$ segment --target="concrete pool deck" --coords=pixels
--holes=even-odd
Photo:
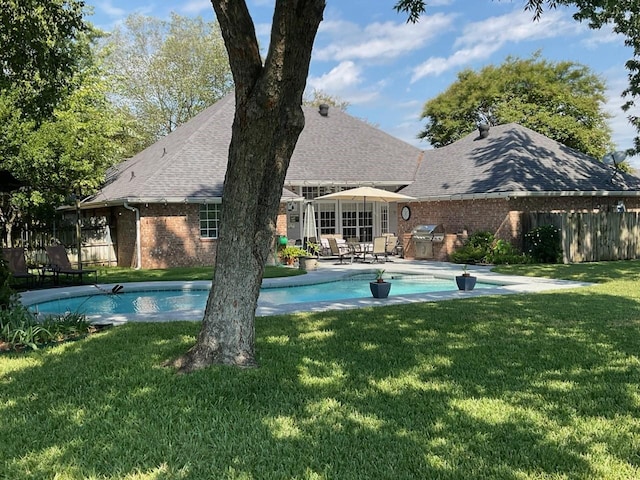
[[[393,288],[389,297],[385,299],[366,298],[286,304],[272,304],[259,300],[256,315],[267,316],[303,312],[319,312],[369,307],[478,297],[479,296],[538,292],[587,286],[589,283],[531,277],[504,275],[491,272],[489,266],[469,266],[468,271],[478,278],[479,282],[496,284],[496,287],[480,288],[465,292],[455,291],[402,295],[393,296]],[[394,257],[390,262],[370,264],[361,263],[345,264],[335,264],[336,260],[325,259],[321,260],[317,270],[309,272],[305,275],[267,279],[263,280],[263,287],[282,287],[331,282],[357,275],[371,275],[371,281],[375,278],[376,269],[385,269],[385,280],[391,280],[394,275],[404,274],[411,275],[431,275],[437,278],[451,279],[454,283],[454,277],[462,273],[462,266],[457,264],[419,260],[408,260]],[[110,292],[115,284],[97,284],[29,291],[21,293],[22,304],[30,305],[60,298],[81,296]],[[185,320],[192,321],[201,321],[203,314],[202,309],[169,313],[163,312],[144,314],[118,314],[89,317],[93,322],[120,324],[133,321],[152,322]],[[141,282],[124,284],[126,292],[151,290],[196,289],[206,289],[210,287],[211,281],[188,281],[184,282],[169,281],[165,282]]]

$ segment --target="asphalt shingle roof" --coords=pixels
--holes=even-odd
[[[617,172],[595,159],[518,124],[512,123],[492,127],[488,137],[483,139],[475,132],[448,146],[424,152],[424,157],[413,183],[401,192],[420,199],[430,199],[491,194],[509,194],[521,195],[541,193],[588,194],[600,195],[612,192],[624,191],[628,193],[640,189],[640,178],[634,175]]]
[[[114,168],[100,192],[85,203],[110,203],[123,201],[140,202],[194,200],[221,196],[225,174],[235,106],[233,95],[228,95],[146,149]],[[335,108],[330,108],[328,116],[321,116],[315,107],[304,107],[305,126],[292,157],[286,180],[287,184],[373,183],[384,182],[388,184],[406,185],[413,180],[422,151],[378,129]],[[296,197],[293,193],[285,190],[284,196]]]

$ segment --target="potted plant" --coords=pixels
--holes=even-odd
[[[307,251],[298,246],[294,246],[290,245],[283,248],[280,252],[280,256],[283,262],[287,263],[289,265],[293,265],[296,259],[307,254]]]
[[[463,273],[460,275],[455,277],[458,288],[463,291],[471,291],[475,286],[477,278],[471,275],[468,271],[468,266],[465,264],[463,267]]]
[[[381,269],[376,271],[376,276],[375,281],[370,282],[370,289],[372,294],[374,298],[387,298],[390,291],[391,286],[391,282],[386,282],[383,277],[385,270]]]
[[[318,261],[320,249],[320,244],[312,242],[307,242],[306,247],[305,254],[299,257],[299,268],[303,270],[308,271],[316,270],[318,266]]]

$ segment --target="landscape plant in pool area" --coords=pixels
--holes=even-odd
[[[28,349],[36,350],[40,347],[76,339],[96,330],[86,319],[84,315],[73,313],[68,313],[57,315],[50,315],[43,318],[39,318],[20,305],[12,305],[9,309],[0,309],[0,352],[15,350],[20,351]]]
[[[637,280],[640,262],[621,262],[616,265],[576,266],[577,276],[586,272],[606,282],[587,288],[539,294],[521,294],[354,310],[257,318],[256,333],[259,368],[246,370],[217,366],[183,376],[161,365],[193,344],[199,328],[196,322],[140,323],[114,328],[78,341],[32,352],[0,355],[0,471],[5,478],[23,480],[35,478],[140,480],[221,478],[230,479],[296,478],[303,479],[421,478],[470,479],[640,479],[637,453],[640,449],[640,291]],[[555,271],[570,277],[571,267]]]

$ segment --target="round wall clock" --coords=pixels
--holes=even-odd
[[[409,206],[404,206],[401,211],[401,215],[404,221],[405,220],[406,221],[410,219],[411,213]]]

